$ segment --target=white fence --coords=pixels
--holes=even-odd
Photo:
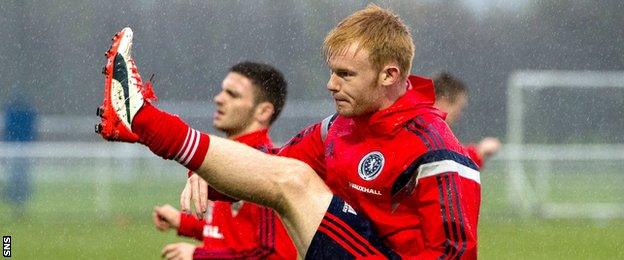
[[[522,183],[508,183],[504,189],[508,197],[509,209],[516,210],[520,214],[535,214],[541,217],[552,218],[624,218],[624,145],[574,145],[568,146],[546,145],[526,145],[522,147],[511,145],[505,145],[503,150],[487,163],[482,179],[493,178],[492,174],[508,176],[510,181],[521,179]],[[29,158],[33,166],[32,171],[36,183],[96,183],[95,195],[97,211],[106,214],[110,208],[111,187],[116,183],[131,183],[142,181],[148,176],[150,181],[183,183],[185,169],[174,162],[163,160],[155,156],[145,147],[135,144],[101,142],[37,142],[28,144],[0,143],[0,161],[3,165],[15,158]],[[562,192],[557,189],[570,189],[577,193],[586,192],[589,199],[584,201],[566,202],[559,199]],[[621,193],[620,200],[601,201],[599,194],[606,186],[611,186],[611,193]],[[511,166],[521,170],[522,178],[511,178]],[[561,166],[577,164],[583,169],[573,170],[584,175],[579,175]],[[0,174],[0,180],[4,180],[7,174]],[[609,165],[600,169],[596,165]],[[484,190],[492,187],[483,186]],[[499,165],[507,167],[494,167]],[[566,185],[571,187],[560,187]]]

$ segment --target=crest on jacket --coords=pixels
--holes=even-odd
[[[362,158],[359,163],[358,168],[358,172],[360,177],[364,180],[369,181],[375,179],[381,172],[385,163],[385,159],[382,153],[377,151],[372,151],[374,152],[369,153]]]

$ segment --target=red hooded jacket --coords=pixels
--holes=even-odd
[[[435,97],[432,80],[410,75],[407,92],[389,107],[364,117],[352,118],[335,115],[307,128],[296,136],[280,151],[280,155],[299,159],[309,164],[321,177],[334,193],[343,199],[371,221],[384,242],[403,257],[424,259],[445,258],[475,259],[477,255],[477,227],[480,203],[480,174],[477,167],[444,121],[444,114],[433,107]]]

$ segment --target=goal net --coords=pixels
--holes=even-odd
[[[548,218],[624,218],[624,72],[586,71],[547,71],[521,71],[513,73],[508,82],[507,107],[507,146],[503,155],[508,173],[507,186],[508,201],[512,209],[525,216],[532,215]]]

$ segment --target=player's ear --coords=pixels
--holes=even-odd
[[[269,125],[270,123],[271,118],[275,110],[274,105],[269,102],[260,102],[256,107],[255,112],[255,117],[257,121],[263,124]]]
[[[382,70],[381,70],[379,79],[381,84],[381,85],[386,86],[394,85],[400,81],[401,74],[398,65],[395,63],[390,63],[385,65],[384,66]]]

